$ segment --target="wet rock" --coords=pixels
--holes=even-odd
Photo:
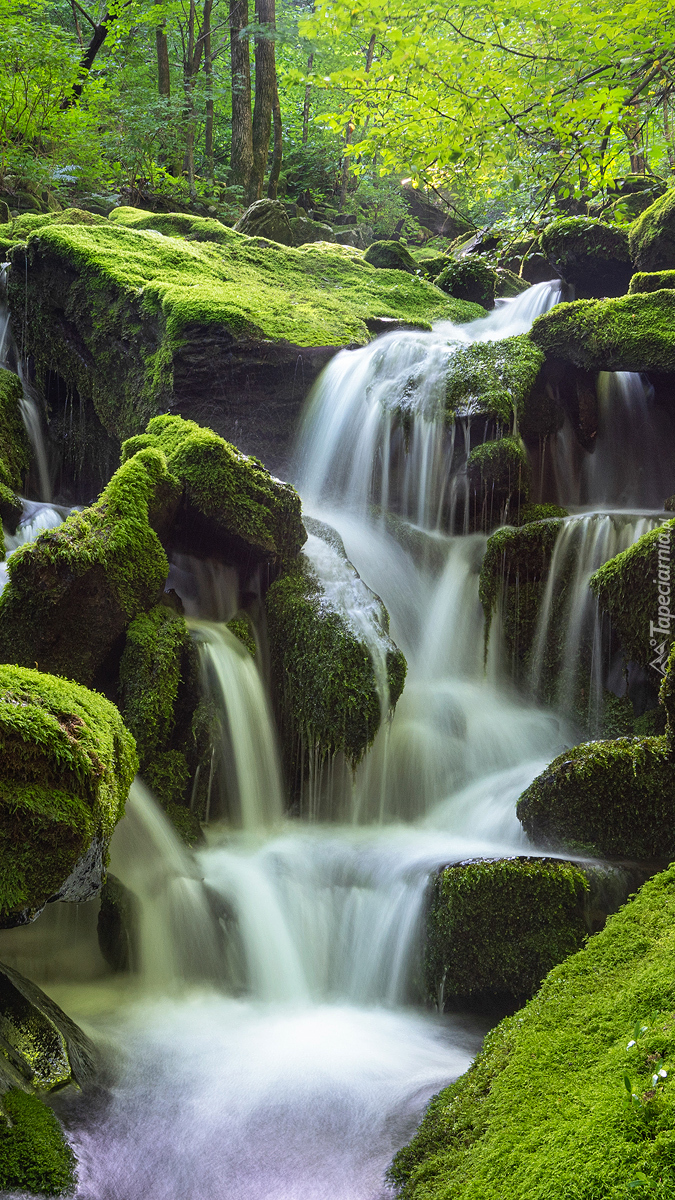
[[[497,279],[495,271],[478,257],[469,256],[458,261],[452,261],[447,264],[435,281],[437,287],[458,299],[476,303],[487,309],[493,309]]]
[[[284,245],[291,246],[295,244],[294,234],[284,205],[281,201],[262,199],[250,206],[234,227],[237,232],[256,237],[262,237]]]
[[[97,926],[98,942],[102,957],[114,972],[126,972],[134,970],[138,961],[138,931],[139,911],[137,897],[115,876],[109,873],[102,890]]]
[[[635,270],[639,272],[651,272],[675,269],[675,192],[671,189],[643,212],[630,229],[630,250]]]
[[[675,520],[670,520],[645,534],[626,550],[609,560],[591,576],[590,586],[597,598],[601,611],[607,614],[618,636],[625,661],[647,668],[655,661],[660,674],[665,672],[668,651],[670,644],[672,603],[667,600],[663,603],[663,614],[660,610],[659,583],[669,584],[675,527]]]
[[[10,967],[0,963],[0,1093],[14,1087],[42,1092],[56,1091],[71,1083],[83,1088],[94,1079],[97,1068],[97,1055],[92,1042],[83,1032],[39,987]]]
[[[530,474],[528,458],[522,441],[516,437],[504,437],[497,440],[485,442],[472,450],[467,461],[467,473],[471,495],[470,502],[470,524],[472,529],[488,530],[508,521],[512,509],[516,511],[529,498]]]
[[[549,261],[556,271],[574,290],[575,298],[582,299],[622,296],[627,292],[632,272],[627,233],[621,228],[583,217],[572,217],[555,221],[548,225],[541,235],[540,244]]]
[[[535,320],[529,335],[532,341],[546,353],[548,359],[558,359],[590,372],[613,371],[675,373],[675,291],[661,290],[647,294],[631,294],[617,299],[599,300],[584,300],[560,304]]]
[[[22,503],[16,493],[22,491],[23,481],[31,460],[30,448],[21,415],[20,404],[22,397],[22,389],[19,377],[0,367],[0,517],[3,523],[11,532],[15,532],[22,510]],[[4,557],[4,542],[0,528],[0,557]]]
[[[125,801],[138,763],[133,742],[116,708],[107,699],[74,683],[33,670],[3,665],[0,669],[0,739],[3,785],[0,800],[0,851],[4,868],[0,895],[0,927],[10,927],[31,921],[49,900],[88,900],[102,884],[104,856],[116,823],[123,816]]]

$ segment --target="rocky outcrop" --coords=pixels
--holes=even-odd
[[[633,294],[617,299],[601,300],[582,300],[558,305],[535,320],[529,335],[534,344],[546,353],[548,360],[560,360],[590,372],[617,371],[675,373],[675,291],[662,290],[648,294]]]
[[[670,189],[643,212],[633,224],[630,230],[630,250],[635,270],[641,272],[649,272],[675,269],[675,191]]]
[[[49,900],[83,901],[94,896],[104,882],[106,847],[118,820],[122,817],[129,788],[138,764],[133,741],[114,705],[101,696],[71,682],[29,669],[0,666],[0,742],[2,750],[2,794],[0,798],[0,853],[4,867],[0,895],[0,926],[21,925],[33,919]]]
[[[363,256],[365,261],[377,269],[394,269],[404,271],[410,274],[415,274],[418,270],[418,265],[410,252],[403,243],[393,240],[379,240],[371,243]]]
[[[535,388],[544,359],[543,353],[534,346],[527,336],[518,336],[497,341],[476,342],[459,348],[449,358],[446,389],[446,414],[450,420],[466,416],[485,416],[507,430],[518,429],[539,434],[554,431],[558,424],[551,426],[548,404],[544,419],[541,409],[539,390]]]
[[[675,520],[670,520],[645,534],[627,549],[608,561],[591,576],[590,585],[597,598],[601,610],[610,617],[613,628],[618,635],[625,661],[647,668],[654,659],[665,669],[672,628],[672,605],[670,589],[670,568]]]
[[[577,299],[621,296],[627,292],[632,270],[627,233],[624,229],[583,217],[572,217],[555,221],[547,226],[540,237],[540,244],[553,268],[574,290],[573,294]]]

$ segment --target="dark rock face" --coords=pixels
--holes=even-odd
[[[597,299],[624,295],[628,289],[632,271],[627,234],[625,230],[583,217],[574,217],[551,222],[541,235],[541,245],[550,263],[572,288],[577,299]]]
[[[95,1048],[83,1031],[36,985],[6,965],[0,963],[0,1093],[17,1087],[23,1090],[56,1091],[73,1082],[81,1088],[94,1080],[97,1065]]]
[[[101,902],[97,926],[98,941],[102,956],[114,972],[132,971],[137,963],[138,949],[138,904],[135,895],[113,875],[109,874],[101,893]]]
[[[261,199],[253,204],[240,219],[234,227],[236,231],[250,236],[259,236],[286,245],[291,246],[295,244],[294,235],[286,209],[282,202],[268,199]]]

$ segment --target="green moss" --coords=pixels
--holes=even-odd
[[[140,431],[152,415],[167,408],[172,397],[174,360],[184,346],[217,338],[220,345],[253,352],[252,341],[275,341],[285,347],[365,344],[370,337],[366,321],[389,316],[424,329],[441,316],[460,322],[481,314],[478,310],[442,296],[434,286],[416,277],[374,269],[351,247],[318,243],[298,248],[265,243],[231,232],[226,243],[186,241],[108,222],[92,228],[51,225],[17,254],[9,283],[10,303],[29,314],[26,351],[34,355],[39,372],[54,368],[86,400],[91,399],[106,430],[122,438]],[[63,336],[64,320],[77,337]]]
[[[533,342],[549,356],[569,361],[575,365],[591,371],[648,371],[675,372],[675,293],[670,290],[661,290],[650,294],[634,294],[611,300],[583,300],[558,305],[535,320],[529,335]]]
[[[447,254],[419,251],[414,256],[418,269],[421,270],[424,277],[433,280],[438,277],[451,260]]]
[[[675,750],[675,643],[671,648],[666,669],[659,693],[659,699],[666,717],[666,730],[670,746]]]
[[[165,811],[183,842],[188,846],[192,848],[203,846],[205,842],[204,834],[197,814],[185,805],[169,802],[165,807]]]
[[[363,256],[363,260],[378,269],[394,269],[414,274],[418,271],[418,265],[406,246],[397,241],[392,240],[374,241],[368,248]]]
[[[675,270],[651,272],[638,272],[632,276],[628,290],[630,294],[655,292],[664,289],[675,290]]]
[[[516,274],[515,272],[504,267],[497,267],[495,270],[496,277],[495,298],[514,298],[524,292],[531,286],[527,281]]]
[[[181,238],[197,242],[212,242],[224,245],[237,241],[237,235],[227,226],[217,219],[193,216],[187,213],[155,213],[131,207],[122,206],[112,210],[108,219],[114,224],[137,230],[150,230],[169,237]]]
[[[22,503],[16,493],[22,491],[24,476],[30,465],[30,449],[20,410],[22,391],[20,380],[10,371],[0,368],[0,519],[14,533],[22,512]],[[4,558],[4,535],[0,526],[0,558]]]
[[[670,189],[643,212],[630,229],[630,250],[635,269],[641,272],[669,270],[675,268],[675,189]]]
[[[638,737],[586,743],[564,752],[525,791],[518,802],[517,813],[527,833],[536,843],[557,849],[566,848],[608,857],[647,859],[662,859],[675,856],[675,770],[666,737]]]
[[[8,225],[2,226],[0,231],[4,234],[8,247],[15,244],[24,242],[31,234],[42,231],[51,226],[56,225],[72,226],[76,225],[91,226],[107,224],[106,218],[98,214],[75,208],[69,208],[57,213],[24,213],[13,219]]]
[[[548,225],[541,235],[540,243],[549,260],[566,280],[575,286],[577,297],[601,297],[605,295],[621,295],[626,291],[631,272],[628,235],[624,229],[585,217],[572,217],[555,221]]]
[[[488,529],[503,522],[512,508],[518,509],[521,502],[527,499],[529,493],[530,479],[529,461],[522,441],[516,437],[505,437],[498,440],[485,442],[471,451],[467,461],[467,473],[472,496],[472,527]]]
[[[39,1098],[14,1088],[3,1096],[0,1102],[0,1189],[13,1192],[19,1190],[42,1195],[55,1196],[73,1192],[75,1188],[75,1156],[66,1142],[59,1124],[54,1114]]]
[[[257,648],[252,623],[246,614],[242,614],[231,619],[227,624],[228,629],[239,639],[249,652],[252,657],[256,658]]]
[[[39,664],[40,668],[90,684],[116,640],[135,616],[153,606],[168,575],[168,561],[154,526],[162,530],[180,501],[181,485],[168,473],[163,453],[148,447],[120,467],[94,506],[71,515],[60,527],[43,532],[36,540],[19,547],[8,562],[9,581],[0,597],[0,659],[24,665]]]
[[[141,769],[161,750],[168,744],[174,731],[176,705],[181,679],[184,655],[190,642],[190,636],[184,618],[164,605],[159,605],[136,617],[127,630],[125,647],[120,664],[119,680],[120,688],[120,707],[127,726],[135,738]]]
[[[670,641],[670,620],[666,611],[661,622],[662,629],[659,633],[659,588],[671,587],[672,536],[675,520],[671,520],[645,534],[626,550],[604,564],[590,577],[590,587],[597,597],[601,609],[610,616],[613,628],[618,634],[625,660],[636,663],[647,669],[653,659],[661,658],[665,664],[665,657],[659,650],[661,643]]]
[[[432,880],[427,921],[425,972],[428,999],[443,1008],[443,1000],[476,997],[509,997],[523,1000],[532,995],[550,969],[581,947],[587,933],[582,905],[589,885],[581,871],[571,864],[550,860],[520,857],[493,861],[474,861],[442,869]]]
[[[527,404],[545,357],[524,335],[493,342],[478,342],[458,349],[449,359],[446,393],[446,409],[448,416],[482,414],[493,417],[508,428],[522,420],[527,408]]]
[[[290,569],[270,587],[265,600],[268,619],[273,687],[282,728],[282,739],[287,750],[301,739],[306,747],[314,747],[322,760],[341,751],[354,767],[373,741],[381,720],[380,705],[372,660],[366,646],[348,625],[342,615],[326,605],[323,591],[307,560],[302,555]],[[391,705],[395,704],[402,690],[406,668],[404,656],[390,643],[387,660]]]
[[[569,517],[568,510],[552,503],[530,503],[525,505],[520,509],[519,518],[517,524],[521,526],[527,524],[544,520]]]
[[[495,271],[491,268],[478,256],[468,255],[458,261],[451,261],[444,268],[435,281],[437,287],[457,299],[479,304],[485,308],[493,308],[497,281]]]
[[[396,1156],[391,1174],[402,1200],[507,1200],[621,1200],[630,1195],[666,1200],[675,1190],[675,1102],[670,1067],[675,1050],[675,1013],[672,964],[675,953],[675,868],[652,879],[580,952],[553,969],[533,1001],[490,1033],[472,1069],[433,1100],[413,1141]],[[662,1061],[667,1065],[668,1079],[651,1082]]]
[[[144,434],[126,441],[122,448],[123,463],[151,446],[165,456],[169,472],[184,485],[186,502],[193,510],[207,518],[212,529],[230,537],[235,537],[267,554],[280,558],[296,556],[307,537],[302,523],[300,498],[292,486],[274,479],[258,459],[246,456],[211,430],[179,417],[166,415],[153,418]]]
[[[133,741],[115,707],[105,698],[74,683],[33,670],[0,665],[0,746],[2,754],[2,786],[0,790],[0,852],[4,867],[0,881],[0,921],[25,911],[36,912],[57,892],[95,837],[107,842],[123,812],[129,787],[138,765]]]

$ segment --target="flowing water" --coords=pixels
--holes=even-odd
[[[9,309],[6,302],[6,278],[9,264],[0,264],[0,367],[14,371],[19,377],[22,387],[22,396],[19,403],[23,423],[32,448],[38,475],[40,497],[42,501],[48,503],[52,497],[51,479],[44,433],[44,423],[43,419],[44,405],[35,387],[29,382],[24,364],[21,360],[12,336]]]
[[[221,721],[217,765],[235,822],[210,824],[207,846],[194,856],[184,850],[147,793],[137,785],[112,844],[112,869],[137,895],[141,911],[138,976],[121,991],[101,972],[98,986],[48,985],[53,994],[106,1045],[115,1064],[110,1087],[97,1107],[64,1097],[60,1105],[80,1164],[78,1200],[384,1200],[386,1164],[412,1132],[431,1094],[465,1070],[485,1028],[473,1018],[424,1012],[420,956],[428,874],[440,865],[474,857],[528,852],[515,812],[516,798],[544,765],[576,736],[560,717],[520,698],[504,684],[493,652],[484,671],[483,619],[477,591],[484,535],[454,535],[472,416],[456,423],[455,443],[440,419],[439,396],[449,357],[459,344],[521,332],[558,298],[557,284],[541,284],[472,325],[387,335],[362,350],[339,353],[321,377],[309,404],[298,456],[298,483],[307,511],[317,519],[306,552],[325,589],[326,603],[341,612],[370,647],[380,688],[383,723],[374,745],[355,775],[337,767],[316,784],[309,819],[284,820],[271,717],[255,662],[223,625],[239,607],[236,580],[219,568],[204,566],[197,584],[193,563],[175,560],[171,580],[194,622],[206,686]],[[390,720],[384,665],[386,626],[379,596],[391,617],[391,635],[409,661],[406,688]],[[595,556],[631,537],[618,522]],[[320,521],[338,531],[322,537]],[[405,438],[398,414],[406,406]]]

